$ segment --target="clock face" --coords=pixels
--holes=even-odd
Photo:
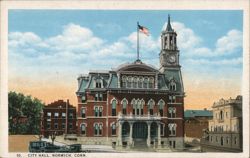
[[[170,63],[175,63],[176,61],[176,56],[174,55],[169,55],[168,60]]]

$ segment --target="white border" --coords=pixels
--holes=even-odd
[[[243,98],[243,149],[243,153],[182,153],[141,153],[107,153],[109,154],[101,153],[86,153],[87,157],[146,157],[177,157],[175,158],[184,157],[190,158],[209,157],[224,157],[231,158],[249,157],[249,4],[249,0],[78,0],[68,0],[64,1],[60,0],[42,1],[28,0],[24,1],[20,0],[0,0],[0,35],[1,41],[0,48],[1,52],[0,61],[0,85],[1,89],[0,98],[0,138],[0,157],[16,157],[16,153],[8,153],[8,100],[7,102],[8,94],[8,47],[8,10],[11,9],[104,9],[106,10],[111,9],[120,10],[118,9],[137,10],[211,10],[243,10],[243,61],[243,84],[242,88]],[[29,153],[20,153],[23,157],[27,157]]]

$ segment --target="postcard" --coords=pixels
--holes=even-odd
[[[136,1],[56,1],[1,1],[1,135],[1,157],[118,157],[216,157],[220,156],[231,157],[249,157],[249,4],[246,0],[242,0],[236,3],[230,0],[217,2],[211,1],[154,1],[150,0]]]

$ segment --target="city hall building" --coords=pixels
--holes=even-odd
[[[161,35],[161,50],[159,55],[160,69],[146,64],[138,59],[134,62],[121,65],[114,69],[107,71],[92,71],[87,75],[80,75],[78,78],[78,88],[76,93],[78,100],[78,115],[77,119],[78,129],[78,140],[83,144],[109,144],[118,147],[124,148],[143,147],[167,149],[183,149],[184,143],[184,91],[181,71],[181,67],[179,61],[179,51],[177,45],[177,34],[172,28],[170,22],[170,18],[168,18],[168,25]]]

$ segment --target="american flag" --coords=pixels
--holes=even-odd
[[[145,27],[138,24],[138,27],[139,31],[147,35],[148,37],[149,35],[149,30]]]

